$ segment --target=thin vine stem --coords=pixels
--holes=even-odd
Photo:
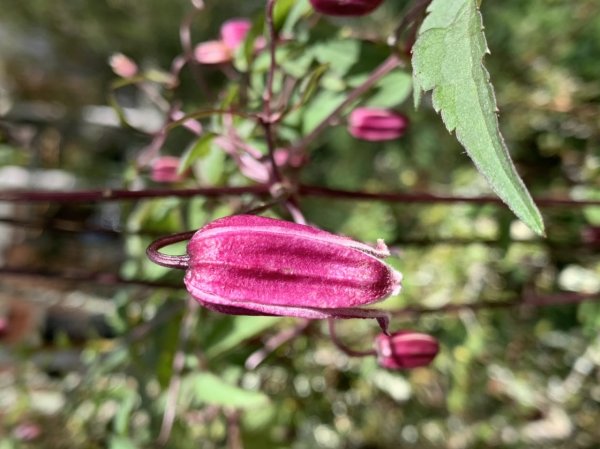
[[[11,190],[0,191],[0,201],[9,202],[61,202],[65,203],[88,202],[99,202],[173,197],[186,198],[198,196],[212,198],[249,194],[260,196],[269,196],[270,190],[268,185],[255,185],[240,187],[224,187],[181,189],[163,189],[127,190],[114,189],[69,191]],[[424,192],[373,192],[337,189],[311,185],[302,184],[298,186],[297,193],[304,196],[329,198],[342,200],[369,201],[377,201],[395,203],[459,203],[482,204],[503,204],[502,200],[494,196],[479,196],[475,197],[444,195],[433,194]],[[541,207],[577,207],[600,206],[600,200],[576,200],[565,198],[534,197],[536,204]]]
[[[259,120],[264,130],[268,151],[268,155],[271,167],[272,183],[281,182],[282,178],[274,156],[275,150],[275,140],[273,128],[277,121],[277,118],[273,117],[272,110],[273,93],[275,73],[277,69],[276,53],[277,41],[277,35],[274,24],[273,14],[275,5],[277,0],[268,0],[266,6],[266,24],[268,29],[269,39],[269,45],[270,65],[267,75],[266,86],[263,98],[263,112]]]
[[[115,189],[68,191],[15,190],[8,190],[0,191],[0,201],[9,202],[67,202],[71,203],[80,202],[99,202],[142,199],[174,197],[185,198],[198,196],[212,198],[227,196],[237,196],[249,194],[264,196],[269,194],[269,187],[264,185],[256,185],[241,187],[214,187],[183,189],[151,189],[137,190]]]
[[[294,145],[295,148],[304,149],[308,147],[319,135],[331,125],[332,121],[338,117],[348,107],[375,85],[379,80],[394,69],[404,64],[397,54],[392,54],[378,67],[374,70],[364,82],[349,93],[343,102],[337,107],[327,116],[307,135]]]

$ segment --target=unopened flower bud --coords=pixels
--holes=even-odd
[[[201,43],[196,46],[194,52],[194,56],[197,62],[208,65],[217,64],[222,64],[231,61],[233,56],[230,48],[224,43],[224,42],[215,40]]]
[[[379,365],[385,368],[395,370],[419,367],[429,365],[433,360],[439,351],[439,342],[433,337],[426,334],[409,331],[402,331],[387,335],[382,333],[376,337],[375,348],[378,358]]]
[[[400,291],[402,275],[381,260],[389,254],[386,245],[380,240],[376,248],[308,226],[254,215],[236,215],[217,220],[196,231],[187,245],[187,256],[168,256],[158,252],[161,247],[176,241],[177,236],[166,237],[155,242],[148,248],[148,255],[154,262],[167,266],[187,269],[184,281],[187,288],[194,298],[206,307],[220,312],[232,314],[294,316],[313,319],[326,318],[376,318],[382,323],[387,322],[387,314],[381,310],[360,308],[381,300]]]
[[[383,141],[396,139],[402,136],[405,132],[409,123],[408,118],[404,115],[395,111],[387,109],[361,107],[353,110],[349,117],[348,124],[348,129],[351,135],[362,140],[373,141]]]
[[[309,0],[315,10],[323,14],[337,16],[360,16],[368,14],[373,11],[383,3],[383,0]]]
[[[121,53],[114,53],[110,58],[109,63],[114,73],[119,76],[123,78],[130,78],[134,76],[138,73],[138,66],[133,60]]]
[[[280,167],[285,167],[300,168],[308,162],[308,158],[305,153],[301,152],[297,150],[285,148],[277,148],[274,153],[274,157],[276,164]]]
[[[178,172],[180,163],[180,159],[172,156],[161,156],[154,160],[152,163],[150,176],[153,181],[159,183],[169,183],[178,182],[184,179],[184,175]]]
[[[18,440],[24,442],[30,442],[38,438],[42,434],[42,430],[40,426],[32,422],[23,422],[18,425],[13,431],[13,436]]]
[[[239,19],[232,19],[223,23],[220,30],[221,40],[226,46],[232,50],[236,50],[244,41],[248,33],[252,26],[251,21],[247,19],[241,18]]]

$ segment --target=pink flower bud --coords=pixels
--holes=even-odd
[[[221,39],[226,46],[232,50],[236,50],[243,42],[252,26],[251,21],[243,18],[233,19],[224,22],[220,29]]]
[[[309,0],[315,10],[323,14],[337,16],[360,16],[368,14],[374,10],[382,4],[384,0]]]
[[[152,260],[162,265],[178,268],[188,268],[183,281],[193,297],[206,307],[224,313],[235,314],[293,316],[313,319],[326,318],[376,318],[385,329],[388,314],[380,310],[359,308],[379,301],[400,291],[402,275],[382,261],[389,253],[383,241],[379,241],[376,248],[305,225],[252,215],[237,215],[216,220],[194,233],[187,246],[187,256],[168,256],[158,252],[161,247],[189,237],[188,235],[164,237],[151,244],[147,252]]]
[[[197,62],[209,65],[226,63],[232,60],[233,55],[230,48],[223,42],[214,40],[201,43],[197,45],[194,51],[194,55]]]
[[[161,183],[169,183],[178,182],[184,179],[183,175],[178,173],[180,159],[172,156],[161,156],[154,160],[151,167],[151,178],[154,182]]]
[[[385,368],[394,370],[419,367],[429,365],[438,353],[439,349],[439,345],[436,339],[426,334],[409,331],[402,331],[387,335],[382,333],[377,336],[375,344],[375,348],[378,358],[379,365]]]
[[[400,113],[388,109],[370,108],[363,107],[353,110],[349,117],[348,124],[348,129],[351,135],[362,140],[373,141],[381,141],[392,140],[401,137],[405,132],[409,122],[407,117]]]
[[[297,150],[285,148],[277,148],[274,153],[274,157],[276,164],[280,167],[285,167],[300,168],[308,162],[308,158],[306,154]]]
[[[123,54],[121,53],[114,53],[110,58],[109,63],[114,73],[119,76],[123,78],[129,78],[135,76],[138,72],[138,67],[135,62]]]
[[[13,435],[16,439],[24,442],[28,442],[32,441],[36,439],[41,435],[42,431],[39,425],[31,422],[20,423],[13,431]]]

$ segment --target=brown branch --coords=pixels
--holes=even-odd
[[[198,196],[214,198],[247,194],[259,196],[269,196],[269,186],[263,185],[240,187],[213,187],[189,189],[150,189],[133,191],[116,189],[69,191],[13,190],[0,191],[0,201],[11,202],[94,202],[174,197],[186,198]],[[475,197],[442,195],[419,192],[408,193],[400,192],[372,192],[337,189],[311,185],[299,185],[298,194],[307,196],[359,201],[378,201],[394,203],[459,203],[482,204],[503,204],[502,200],[494,196],[481,196]],[[558,198],[537,197],[533,199],[539,207],[573,207],[600,206],[600,200],[575,200],[567,198]]]
[[[438,308],[429,308],[417,306],[410,306],[395,310],[389,311],[394,317],[412,317],[430,314],[441,313],[454,313],[463,310],[479,311],[482,310],[503,309],[517,307],[543,307],[576,304],[587,301],[596,301],[600,299],[600,292],[592,293],[562,292],[553,294],[534,296],[529,295],[524,298],[502,301],[482,301],[470,304],[451,304]]]
[[[113,189],[95,190],[69,191],[14,190],[0,191],[0,201],[11,202],[97,202],[154,198],[177,197],[183,198],[199,196],[215,198],[226,196],[239,196],[245,194],[252,194],[262,196],[268,194],[268,186],[257,185],[244,187],[214,187],[187,189],[164,189],[128,190]]]
[[[399,192],[370,192],[351,190],[346,190],[308,185],[299,185],[299,193],[303,195],[317,197],[325,197],[339,199],[346,199],[358,201],[378,201],[396,203],[460,203],[483,204],[504,204],[500,198],[493,196],[482,196],[474,197],[443,195],[432,194],[424,192],[403,193]],[[533,199],[537,205],[541,207],[546,207],[569,206],[573,207],[590,206],[600,206],[600,200],[574,200],[566,198],[553,198],[537,197]]]
[[[0,267],[0,276],[9,276],[56,279],[68,282],[85,283],[90,283],[109,286],[130,285],[155,288],[178,289],[184,289],[183,285],[158,281],[151,281],[139,279],[126,279],[115,273],[105,272],[87,272],[79,270],[66,270],[61,272],[22,268]]]

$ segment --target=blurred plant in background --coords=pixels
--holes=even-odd
[[[538,238],[503,205],[492,202],[451,202],[448,197],[484,197],[491,191],[425,99],[416,111],[411,104],[411,76],[407,71],[392,70],[340,115],[322,125],[330,113],[367,79],[390,52],[388,39],[414,5],[411,1],[383,2],[372,14],[357,18],[314,15],[307,0],[278,0],[273,16],[277,42],[273,106],[267,115],[262,107],[270,73],[269,32],[264,20],[265,1],[206,1],[205,9],[184,0],[55,3],[7,0],[0,21],[0,184],[6,193],[14,189],[100,192],[88,198],[0,201],[0,448],[35,447],[78,448],[192,447],[269,448],[513,447],[596,448],[600,439],[600,306],[597,301],[600,284],[597,229],[600,225],[600,207],[576,202],[600,200],[600,89],[600,6],[594,1],[507,0],[481,3],[491,55],[485,61],[496,89],[503,130],[513,158],[534,197],[567,199],[562,203],[542,202],[547,238]],[[146,247],[158,236],[201,227],[216,218],[257,209],[282,218],[305,218],[314,226],[370,243],[384,238],[392,252],[390,263],[404,273],[403,294],[378,305],[392,312],[392,330],[415,329],[439,340],[439,354],[432,365],[403,372],[380,368],[373,354],[377,325],[363,320],[339,321],[331,332],[324,322],[272,317],[220,315],[197,306],[184,291],[181,274],[152,264],[145,256]],[[393,130],[402,138],[377,142],[354,139],[344,117],[356,106],[401,111],[411,127]],[[265,127],[271,114],[282,114],[271,156]],[[207,66],[202,45],[212,41],[221,58]],[[341,192],[396,192],[394,198],[353,195],[335,197]],[[206,195],[166,196],[170,191],[201,188]],[[103,202],[123,191],[155,194]],[[291,184],[273,182],[273,163]],[[410,26],[395,44],[411,45]],[[172,254],[184,254],[184,245],[173,245]]]

